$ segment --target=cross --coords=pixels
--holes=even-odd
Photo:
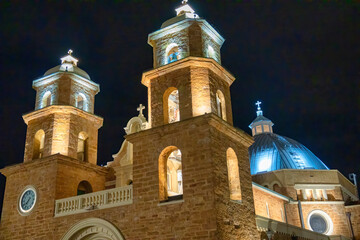
[[[68,52],[68,53],[70,56],[73,52],[73,50],[69,49]]]
[[[138,112],[139,110],[139,116],[143,116],[143,110],[145,109],[145,105],[144,107],[141,103],[137,109]]]
[[[182,3],[183,5],[187,4],[188,0],[183,0]]]
[[[258,106],[257,109],[260,110],[261,110],[260,105],[263,104],[259,101],[258,101],[254,104]]]

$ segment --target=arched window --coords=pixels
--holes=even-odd
[[[91,184],[87,181],[81,181],[78,186],[77,191],[77,195],[81,195],[91,193],[93,192]]]
[[[242,199],[241,192],[240,180],[239,173],[238,160],[235,152],[232,148],[228,148],[227,153],[226,151],[227,160],[227,164],[228,176],[230,195],[230,199],[239,201]]]
[[[182,168],[182,164],[181,151],[174,146],[170,146],[163,150],[159,158],[159,195],[160,201],[169,201],[182,199],[183,189]]]
[[[172,87],[165,91],[163,99],[164,115],[164,122],[167,123],[171,123],[175,122],[180,121],[180,116],[179,97],[179,92],[176,88]]]
[[[215,52],[212,46],[209,45],[207,51],[208,58],[214,58],[212,59],[216,60],[215,53]]]
[[[35,135],[34,137],[33,148],[33,159],[38,159],[43,157],[44,144],[45,140],[45,132],[42,130],[38,130]]]
[[[78,136],[77,156],[77,159],[81,161],[87,162],[88,160],[88,135],[84,132],[80,132]]]
[[[43,95],[42,102],[42,108],[46,107],[51,105],[51,95],[52,95],[50,91],[48,91]]]
[[[168,45],[166,49],[166,64],[179,60],[180,58],[179,48],[177,44],[173,43],[172,43]]]
[[[80,93],[77,95],[76,102],[76,107],[82,110],[85,110],[86,100],[86,98],[84,94]]]
[[[226,121],[226,112],[225,99],[223,94],[219,89],[216,93],[216,99],[217,109],[217,113],[219,117]]]

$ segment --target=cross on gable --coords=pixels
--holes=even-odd
[[[143,110],[145,109],[145,105],[144,107],[141,103],[137,109],[138,113],[139,111],[139,116],[143,116]]]

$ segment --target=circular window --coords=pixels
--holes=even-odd
[[[20,196],[18,206],[21,214],[29,214],[33,209],[35,205],[37,198],[37,194],[35,188],[31,186],[28,187],[27,186]]]
[[[311,230],[322,234],[331,234],[333,230],[333,224],[329,215],[322,211],[318,210],[315,210],[311,212],[308,217],[308,225]]]

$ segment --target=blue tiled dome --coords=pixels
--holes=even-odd
[[[249,149],[251,174],[257,174],[257,173],[273,171],[281,169],[329,169],[326,165],[309,150],[305,146],[294,140],[286,137],[275,134],[273,132],[272,126],[274,125],[272,121],[263,116],[263,113],[260,107],[261,102],[257,101],[256,105],[258,105],[257,114],[257,118],[248,126],[252,129],[252,133],[254,137],[254,144]]]
[[[249,148],[250,162],[251,174],[256,174],[262,172],[272,171],[282,169],[328,169],[328,167],[308,149],[303,145],[292,139],[272,133],[262,133],[254,136],[255,143]]]

